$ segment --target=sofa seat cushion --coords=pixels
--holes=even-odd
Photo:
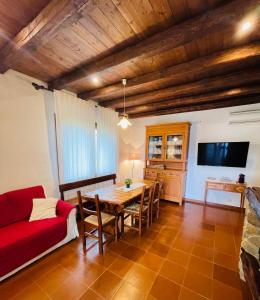
[[[65,238],[67,233],[67,220],[61,216],[53,218],[31,222],[23,221],[0,228],[0,277],[6,274],[32,259],[56,244]]]
[[[0,227],[6,226],[12,222],[12,217],[13,209],[6,195],[7,194],[0,194]]]

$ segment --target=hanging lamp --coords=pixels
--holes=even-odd
[[[128,115],[125,112],[125,95],[126,81],[127,81],[126,79],[122,79],[122,83],[124,88],[124,111],[121,119],[117,125],[120,126],[121,126],[122,129],[125,129],[132,125],[128,119]]]

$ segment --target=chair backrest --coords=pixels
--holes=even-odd
[[[97,217],[99,226],[103,227],[102,226],[102,222],[100,206],[99,196],[97,195],[95,195],[95,199],[93,200],[84,196],[82,196],[80,191],[78,191],[77,194],[79,207],[80,211],[81,218],[82,222],[85,218],[86,214],[89,215],[93,215]],[[84,203],[89,202],[95,203],[95,210],[93,210],[86,208],[83,205],[83,201],[81,200],[84,200]]]
[[[154,187],[154,185],[148,187],[144,186],[142,191],[140,205],[140,214],[143,210],[143,206],[145,205],[149,205],[148,206],[151,204],[152,198]]]
[[[156,181],[154,185],[154,187],[153,198],[152,196],[153,200],[151,201],[156,201],[158,198],[159,200],[162,192],[163,183],[159,181]]]

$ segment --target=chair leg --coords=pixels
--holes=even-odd
[[[152,225],[153,221],[153,203],[151,203],[150,217],[150,222]]]
[[[147,216],[146,219],[147,217],[146,223],[147,221],[147,228],[149,228],[150,224],[150,209],[148,209],[147,212]]]
[[[115,223],[115,241],[118,241],[118,219],[116,216]]]
[[[83,249],[84,254],[86,254],[86,241],[85,228],[85,224],[84,222],[82,227],[83,227],[82,237]]]
[[[142,233],[142,216],[140,213],[139,218],[139,225],[138,223],[139,227],[139,237],[141,237]]]
[[[157,221],[159,218],[159,211],[160,201],[159,199],[157,206]]]
[[[99,254],[103,255],[103,240],[102,233],[102,229],[99,228],[98,231],[98,235],[99,241],[98,239],[99,245]]]
[[[123,236],[124,232],[124,213],[122,213],[121,216],[121,233]]]
[[[133,228],[134,224],[134,218],[132,214],[131,216],[131,225]]]

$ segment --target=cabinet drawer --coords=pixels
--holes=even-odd
[[[145,170],[145,177],[148,178],[156,179],[157,175],[158,172],[150,170]]]
[[[225,184],[217,183],[208,183],[207,187],[211,189],[224,190],[225,188]]]
[[[245,187],[239,185],[237,186],[233,184],[234,185],[230,184],[225,184],[225,191],[236,192],[240,193],[244,192],[245,188]]]

